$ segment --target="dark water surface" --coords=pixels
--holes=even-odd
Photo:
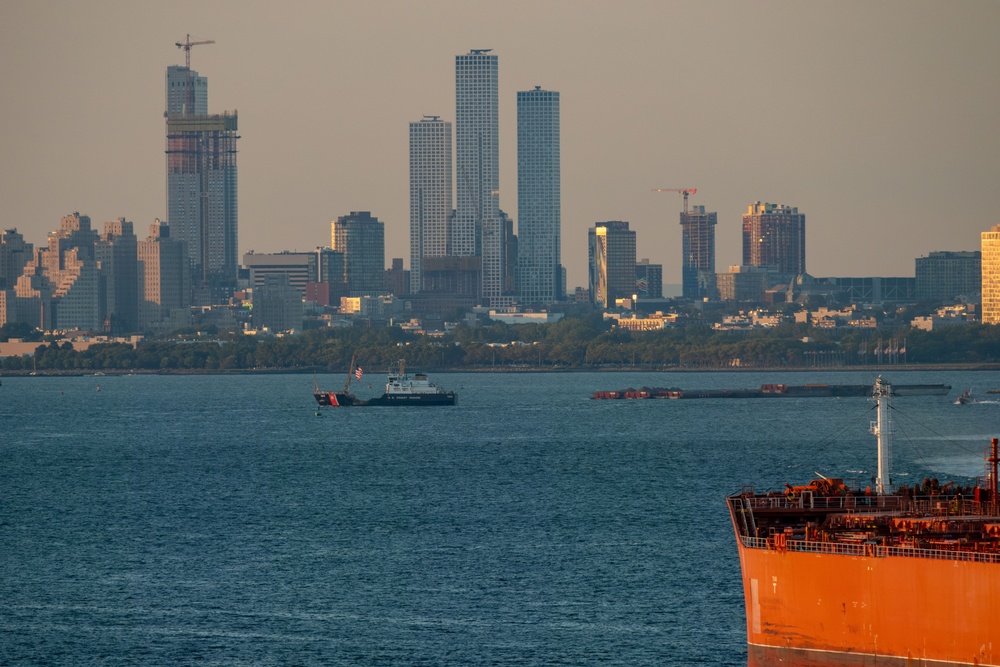
[[[868,476],[876,458],[866,399],[591,401],[592,392],[633,386],[753,387],[765,382],[871,382],[872,373],[437,374],[435,381],[460,393],[456,408],[325,408],[316,416],[310,375],[4,378],[0,391],[0,664],[511,665],[746,665],[745,624],[736,548],[723,497],[750,482],[761,488],[808,481],[816,470],[828,476]],[[896,482],[982,474],[981,450],[1000,432],[1000,396],[983,393],[1000,385],[998,374],[967,372],[885,373],[898,383],[945,382],[955,386],[949,397],[897,398],[898,424],[894,450]],[[952,401],[966,387],[999,401],[960,407]],[[367,375],[358,395],[375,394],[385,376]],[[319,382],[332,389],[344,379],[326,375]]]

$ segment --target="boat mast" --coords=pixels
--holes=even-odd
[[[873,395],[877,408],[877,422],[871,424],[870,431],[877,437],[877,456],[878,464],[876,483],[876,494],[885,495],[891,482],[889,478],[891,462],[891,441],[892,429],[890,411],[890,403],[891,385],[878,376],[873,389]]]
[[[356,355],[352,353],[352,358],[350,363],[345,384],[345,394],[349,393],[349,389],[352,377],[354,370],[355,359]]]

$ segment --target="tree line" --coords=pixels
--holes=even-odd
[[[814,329],[799,323],[768,330],[745,332],[715,331],[705,324],[652,332],[630,332],[594,317],[567,317],[555,324],[461,326],[441,337],[428,337],[393,328],[313,329],[293,336],[270,338],[219,333],[182,340],[149,340],[134,347],[120,343],[96,344],[77,352],[69,343],[41,342],[32,356],[0,359],[0,368],[6,371],[199,371],[298,370],[344,371],[353,361],[367,370],[380,371],[395,367],[400,359],[420,370],[516,368],[569,369],[616,367],[675,368],[789,367],[874,365],[877,359],[867,352],[880,340],[871,332]],[[912,364],[1000,364],[1000,327],[989,325],[952,326],[933,333],[909,328],[892,335],[897,352],[892,362]],[[898,354],[899,341],[904,341],[905,354]]]

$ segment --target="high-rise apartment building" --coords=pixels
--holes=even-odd
[[[982,323],[987,324],[1000,324],[1000,225],[996,225],[989,232],[982,232],[981,237],[982,282],[981,286],[982,310]]]
[[[103,330],[117,335],[138,331],[138,308],[137,239],[133,230],[133,223],[122,218],[104,223],[104,231],[96,245],[96,257],[100,271],[101,291],[101,315],[104,323]]]
[[[410,152],[410,292],[417,293],[425,289],[423,263],[425,258],[439,258],[451,255],[451,229],[453,200],[452,189],[452,130],[451,123],[443,121],[437,116],[426,116],[420,121],[409,124]]]
[[[704,206],[695,206],[680,213],[680,223],[682,227],[682,296],[687,299],[699,300],[716,298],[715,273],[715,228],[717,224],[717,212],[706,212]]]
[[[520,302],[526,304],[547,304],[558,300],[565,291],[561,281],[561,176],[560,143],[560,92],[544,90],[536,86],[534,90],[517,92],[518,227],[517,248],[517,289]]]
[[[982,286],[982,264],[980,251],[957,252],[953,251],[930,252],[927,257],[920,257],[915,260],[915,271],[917,298],[922,300],[939,301],[951,300],[960,297],[973,297],[979,294]]]
[[[36,250],[36,263],[38,271],[52,287],[52,319],[50,323],[53,328],[98,331],[102,327],[100,292],[100,278],[94,252],[99,236],[92,228],[89,216],[74,213],[62,218],[59,231],[49,233],[47,247]]]
[[[663,299],[662,282],[662,264],[650,263],[649,259],[645,258],[636,262],[635,269],[635,293],[639,298],[650,299]]]
[[[238,268],[237,141],[237,113],[208,114],[207,79],[187,67],[169,66],[166,75],[166,113],[167,208],[172,237],[187,244],[191,278],[203,300],[220,301],[235,285]]]
[[[344,279],[350,296],[378,296],[384,292],[385,251],[384,246],[384,224],[367,211],[359,211],[337,218],[331,225],[331,249],[344,255]]]
[[[148,238],[137,242],[137,273],[139,289],[139,304],[138,313],[140,330],[145,331],[171,330],[185,326],[190,323],[189,276],[186,244],[170,237],[171,228],[157,220],[150,226]]]
[[[489,53],[490,49],[478,49],[456,57],[456,120],[455,129],[457,206],[451,241],[452,254],[456,256],[479,256],[481,260],[481,294],[483,305],[494,306],[504,305],[505,268],[506,264],[505,235],[499,207],[499,181],[497,56]]]
[[[748,206],[748,211],[743,217],[743,266],[775,266],[779,274],[792,275],[806,274],[805,242],[805,215],[798,212],[797,207],[758,202]]]
[[[636,233],[629,229],[629,223],[625,221],[597,222],[588,232],[590,287],[591,302],[603,308],[611,308],[615,306],[616,299],[629,298],[635,293]]]
[[[13,289],[25,266],[32,260],[34,249],[32,244],[25,241],[22,235],[16,229],[0,230],[0,290],[8,290]]]

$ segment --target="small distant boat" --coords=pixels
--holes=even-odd
[[[955,402],[955,404],[965,405],[975,403],[978,401],[972,396],[970,389],[962,392],[958,397]]]

